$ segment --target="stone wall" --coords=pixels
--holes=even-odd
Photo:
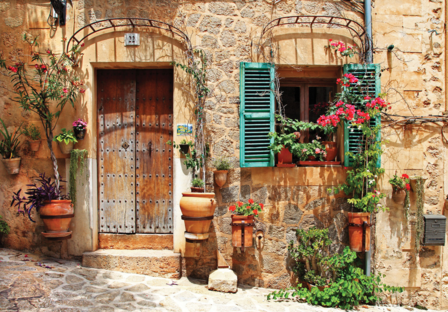
[[[363,15],[348,8],[346,1],[316,1],[284,0],[275,5],[269,0],[195,1],[75,0],[67,12],[67,25],[52,30],[45,24],[49,9],[47,1],[0,1],[0,11],[3,15],[0,25],[1,35],[0,50],[7,61],[28,60],[29,52],[19,39],[22,32],[40,36],[42,49],[50,48],[57,52],[62,50],[62,37],[69,38],[73,32],[88,23],[108,17],[141,17],[168,22],[186,31],[195,47],[205,49],[209,62],[207,81],[213,92],[206,102],[206,134],[213,156],[226,155],[236,164],[222,190],[216,187],[208,164],[207,186],[216,192],[218,207],[210,231],[210,239],[202,245],[201,258],[187,258],[187,273],[194,277],[207,278],[210,271],[216,268],[216,249],[220,251],[244,284],[278,288],[288,286],[292,280],[288,267],[287,247],[295,228],[308,228],[314,225],[329,228],[334,250],[340,250],[347,243],[346,214],[348,207],[344,198],[329,196],[325,189],[344,180],[344,170],[340,168],[263,168],[239,169],[239,62],[244,61],[266,61],[257,49],[262,26],[274,18],[295,15],[330,15],[347,17],[362,23]],[[375,0],[373,9],[374,61],[382,66],[382,92],[388,92],[393,114],[414,115],[440,114],[445,108],[445,39],[443,35],[445,0]],[[387,283],[408,287],[406,293],[397,298],[402,303],[418,303],[438,309],[448,307],[448,252],[446,247],[425,247],[417,255],[411,244],[415,214],[415,196],[412,195],[411,217],[406,221],[403,209],[394,205],[389,198],[384,203],[390,210],[377,215],[374,269],[385,274]],[[387,170],[382,183],[384,193],[391,193],[387,181],[394,172],[423,174],[429,177],[425,185],[425,213],[445,213],[444,197],[448,190],[444,178],[446,147],[442,142],[439,126],[386,127],[381,135],[385,140],[382,166]],[[155,44],[157,52],[136,48],[133,56],[123,47],[121,35],[108,34],[94,38],[86,44],[84,59],[80,71],[88,81],[88,90],[75,109],[67,108],[56,131],[69,126],[73,116],[89,120],[88,137],[78,148],[88,148],[91,158],[96,158],[95,84],[93,63],[113,67],[116,61],[124,68],[127,62],[135,66],[142,62],[170,62],[174,57],[168,39]],[[314,26],[312,33],[308,27],[279,27],[269,37],[275,50],[275,63],[288,67],[300,77],[301,73],[309,77],[322,77],[321,73],[305,70],[310,66],[321,68],[352,62],[357,63],[357,59],[337,58],[324,47],[331,38],[354,44],[351,36],[346,30]],[[28,151],[28,145],[24,144],[21,151],[22,161],[21,173],[17,176],[8,176],[0,164],[0,212],[12,227],[12,233],[3,241],[7,246],[17,249],[37,249],[48,255],[69,257],[65,243],[48,243],[40,238],[41,223],[34,224],[17,217],[9,202],[12,192],[24,187],[42,170],[51,175],[51,163],[45,145],[35,156]],[[230,215],[226,208],[232,203],[251,198],[265,203],[266,207],[256,226],[265,232],[263,241],[241,254],[231,246]],[[1,71],[0,80],[0,111],[8,126],[17,126],[23,121],[39,124],[36,116],[22,112],[11,99],[12,94],[5,90],[11,88],[6,71]],[[58,154],[62,175],[65,171],[64,155]],[[391,43],[396,46],[392,54],[386,49]],[[181,102],[181,95],[175,95],[175,103]],[[76,249],[81,250],[84,245],[78,244]]]

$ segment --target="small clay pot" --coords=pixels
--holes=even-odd
[[[335,147],[326,147],[326,151],[327,155],[325,158],[326,161],[334,161],[337,155],[338,149]]]
[[[18,158],[2,159],[2,160],[7,172],[10,174],[18,174],[19,172],[20,163],[21,159],[19,156]]]
[[[292,154],[289,150],[288,148],[283,147],[281,151],[278,154],[278,164],[291,164],[292,162]]]
[[[404,204],[405,199],[406,195],[406,190],[401,188],[393,187],[392,198],[393,201],[397,204]]]
[[[196,187],[191,187],[191,192],[196,193],[202,193],[204,192],[204,188]]]
[[[363,227],[359,226],[349,225],[349,242],[351,251],[359,252],[370,251],[370,227],[365,227],[365,245],[363,251],[363,238],[364,236],[363,231]],[[358,213],[349,212],[348,214],[349,224],[362,225],[364,221],[370,226],[370,213],[366,212]]]
[[[30,146],[30,150],[34,152],[37,152],[39,150],[41,142],[41,140],[30,140],[29,142]]]
[[[182,154],[186,155],[187,154],[188,154],[190,146],[187,144],[179,144],[180,149]]]
[[[227,179],[228,170],[216,170],[214,173],[216,185],[217,184],[220,188],[226,183]]]
[[[73,144],[74,146],[73,142],[68,143],[70,144],[65,144],[65,142],[58,142],[59,144],[60,149],[63,154],[70,154],[70,153],[73,149]]]
[[[80,130],[81,129],[79,129],[75,127],[73,128],[75,136],[77,140],[83,140],[85,138],[86,130],[85,128]]]

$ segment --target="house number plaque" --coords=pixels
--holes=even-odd
[[[139,46],[140,44],[140,35],[137,33],[126,33],[125,36],[125,46]]]

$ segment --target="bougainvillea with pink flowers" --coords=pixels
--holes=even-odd
[[[83,121],[85,120],[79,119],[78,120],[73,122],[73,127],[79,130],[83,130],[86,129],[87,125],[87,122]]]
[[[341,41],[336,41],[332,39],[329,39],[329,45],[327,46],[326,47],[336,51],[340,52],[341,56],[345,56],[352,57],[359,52],[356,51],[357,47],[356,45],[350,46]]]

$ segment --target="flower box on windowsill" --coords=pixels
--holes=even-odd
[[[341,164],[341,162],[339,161],[299,161],[296,163],[300,166],[337,166]]]

